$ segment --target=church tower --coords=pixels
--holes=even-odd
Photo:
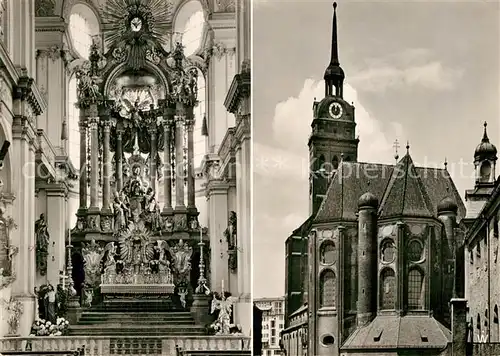
[[[338,51],[336,5],[334,2],[331,50],[331,60],[324,74],[325,88],[325,97],[320,101],[314,101],[313,110],[312,132],[308,143],[310,155],[310,214],[315,216],[326,193],[330,179],[334,175],[341,160],[350,161],[357,161],[358,141],[355,135],[354,107],[343,99],[343,84],[345,77],[344,71],[340,66]]]
[[[496,176],[497,149],[490,141],[487,132],[487,124],[485,121],[484,126],[484,131],[482,139],[480,143],[477,147],[474,153],[475,179],[475,185],[474,189],[466,191],[465,197],[467,204],[467,214],[466,218],[471,219],[475,219],[478,215],[493,191],[495,186]]]

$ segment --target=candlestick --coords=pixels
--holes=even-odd
[[[200,226],[200,242],[203,242],[203,231],[201,225]]]
[[[210,291],[207,285],[207,281],[205,277],[204,276],[204,272],[205,266],[203,256],[203,248],[204,244],[202,240],[197,244],[200,246],[200,260],[199,265],[200,275],[198,281],[198,285],[195,291],[197,294],[201,294],[205,293],[206,294],[210,293]]]

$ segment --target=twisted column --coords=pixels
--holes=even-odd
[[[79,128],[80,132],[80,178],[79,185],[80,183],[79,191],[80,205],[80,209],[86,209],[87,207],[87,159],[87,121],[85,115],[85,110],[81,109],[80,112]]]
[[[103,124],[104,139],[103,146],[103,203],[102,210],[110,210],[110,149],[110,120],[105,120]]]
[[[122,160],[123,156],[123,145],[122,140],[123,130],[121,127],[117,127],[116,134],[117,134],[116,139],[115,161],[116,165],[116,183],[117,191],[119,192],[122,190],[123,186],[123,164]]]
[[[188,202],[188,209],[196,209],[195,202],[195,188],[194,165],[194,141],[193,134],[195,119],[191,118],[186,121],[186,125],[188,133],[187,141],[188,149],[188,155],[187,159],[188,159],[187,165],[188,165],[187,171],[188,175],[187,180]]]
[[[150,128],[149,131],[151,141],[150,162],[150,183],[152,188],[156,195],[156,175],[157,171],[156,167],[157,147],[157,130],[155,126],[154,128]]]
[[[89,123],[91,139],[91,178],[90,187],[91,197],[90,208],[98,208],[98,180],[99,176],[98,145],[98,125],[99,119],[97,116],[97,110],[95,110],[95,115],[89,115]]]
[[[184,195],[184,171],[183,167],[184,163],[183,152],[183,128],[185,120],[185,116],[175,116],[176,133],[175,134],[175,141],[176,177],[176,204],[175,208],[182,210],[185,208]]]
[[[170,148],[171,144],[170,140],[171,134],[171,124],[169,119],[165,119],[163,123],[164,131],[164,164],[165,168],[164,187],[164,197],[165,199],[164,212],[172,211],[172,177],[171,152]]]

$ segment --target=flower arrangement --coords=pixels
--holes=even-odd
[[[33,324],[31,330],[30,337],[39,336],[63,336],[68,335],[69,323],[66,319],[59,317],[54,324],[48,321],[41,319],[37,319]]]
[[[20,301],[15,299],[11,297],[11,299],[7,301],[8,300],[3,300],[2,303],[6,311],[9,316],[8,318],[9,334],[13,335],[16,333],[19,327],[20,318],[23,312],[23,305]]]

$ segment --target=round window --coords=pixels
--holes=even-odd
[[[331,335],[324,335],[322,339],[322,344],[326,346],[332,346],[334,344],[335,340],[333,336]]]

